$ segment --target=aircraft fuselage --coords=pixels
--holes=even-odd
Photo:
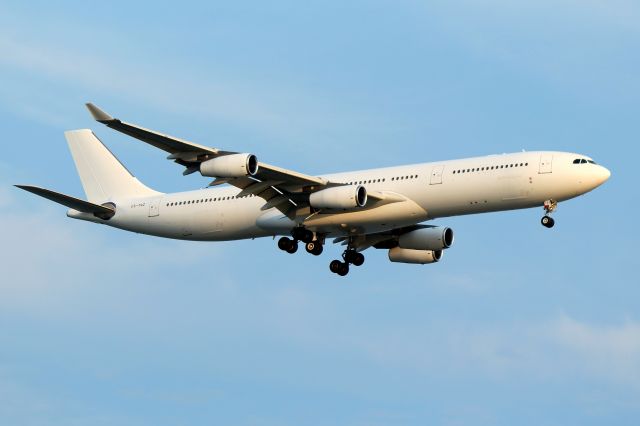
[[[192,191],[158,195],[150,197],[108,200],[116,205],[116,214],[108,220],[101,220],[91,215],[70,210],[68,216],[100,223],[131,231],[168,238],[205,241],[231,240],[290,234],[292,226],[303,225],[308,229],[332,237],[361,233],[370,234],[412,225],[437,218],[536,207],[541,207],[546,200],[564,201],[588,192],[606,181],[611,173],[584,155],[560,152],[522,152],[514,153],[331,174],[322,177],[333,182],[364,186],[368,190],[388,195],[394,202],[369,203],[360,209],[340,210],[313,210],[293,218],[287,217],[275,208],[261,210],[265,203],[259,196],[238,196],[242,191],[234,187],[214,187]],[[578,158],[589,162],[573,163]]]

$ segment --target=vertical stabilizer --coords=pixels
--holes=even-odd
[[[114,199],[142,197],[160,194],[147,187],[135,178],[91,131],[87,129],[66,131],[65,136],[71,152],[87,198],[90,202],[101,203]]]

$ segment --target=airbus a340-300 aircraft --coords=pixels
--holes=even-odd
[[[277,247],[289,253],[296,253],[300,240],[310,254],[321,255],[326,240],[330,238],[346,247],[340,260],[330,262],[330,271],[345,276],[351,265],[360,266],[364,261],[363,251],[371,247],[388,250],[388,259],[393,262],[424,264],[438,262],[455,239],[451,228],[422,224],[435,218],[543,206],[542,225],[550,228],[555,224],[550,215],[557,207],[557,203],[589,192],[607,180],[611,172],[585,155],[562,152],[524,152],[347,172],[320,176],[312,176],[260,162],[254,154],[233,152],[201,145],[150,130],[116,119],[90,103],[86,106],[97,122],[170,153],[167,158],[185,167],[183,175],[198,172],[203,176],[215,178],[206,189],[168,194],[150,189],[135,178],[98,139],[90,129],[67,131],[65,135],[88,201],[83,200],[35,186],[16,185],[21,188],[69,207],[67,216],[140,233],[183,240],[218,241],[281,236]]]

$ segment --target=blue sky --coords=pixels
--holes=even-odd
[[[192,2],[170,3],[88,2],[2,2],[0,8],[0,124],[4,135],[0,160],[0,268],[0,423],[19,425],[172,425],[181,424],[296,425],[483,425],[637,425],[640,415],[640,294],[637,275],[637,171],[640,94],[640,6],[635,1],[460,1]],[[77,196],[83,195],[62,131],[90,127],[145,184],[165,192],[204,187],[209,180],[193,175],[187,177],[159,151],[95,124],[82,105],[90,100],[118,117],[202,144],[255,153],[264,161],[311,174],[542,148],[587,153],[612,171],[610,182],[588,195],[559,205],[553,231],[540,226],[541,209],[438,220],[456,230],[456,244],[438,265],[419,266],[391,264],[383,251],[367,252],[367,263],[342,279],[328,272],[328,263],[340,250],[329,246],[321,258],[281,253],[270,239],[224,243],[177,242],[132,234],[65,218],[65,209],[12,188],[13,183],[34,183]]]

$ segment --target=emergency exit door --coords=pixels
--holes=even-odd
[[[148,216],[150,217],[154,217],[159,215],[159,212],[160,198],[153,198],[149,203],[149,212]]]

